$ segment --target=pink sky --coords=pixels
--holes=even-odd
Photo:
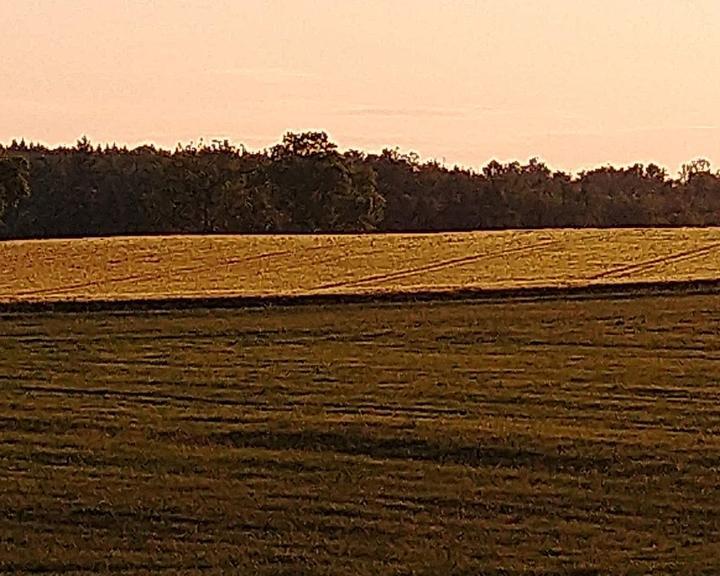
[[[166,147],[191,140],[225,138],[259,149],[278,141],[286,130],[324,129],[343,148],[378,150],[388,145],[416,151],[422,156],[479,168],[492,158],[525,160],[536,155],[556,168],[573,169],[608,163],[657,162],[675,171],[680,163],[701,156],[720,162],[720,33],[720,0],[707,0],[159,0],[0,0],[0,17],[4,23],[0,41],[0,142],[20,137],[49,144],[72,143],[85,133],[92,141],[131,144],[150,141]]]

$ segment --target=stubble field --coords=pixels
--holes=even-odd
[[[0,244],[0,303],[80,301],[132,301],[147,300],[301,296],[330,297],[354,294],[382,296],[391,293],[486,291],[553,287],[574,288],[633,283],[656,283],[720,279],[720,229],[548,230],[439,234],[200,237],[157,237],[5,242]]]

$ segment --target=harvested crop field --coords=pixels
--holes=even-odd
[[[320,296],[329,297],[353,294],[375,295],[546,288],[578,288],[636,283],[720,280],[720,229],[686,229],[652,230],[627,229],[623,230],[542,230],[422,235],[189,237],[130,238],[6,242],[0,244],[0,303],[80,301],[137,301],[141,300]]]
[[[711,294],[610,300],[484,302],[359,305],[146,313],[14,314],[2,316],[0,341],[0,572],[76,574],[537,574],[717,574],[720,569],[720,386],[720,297]]]

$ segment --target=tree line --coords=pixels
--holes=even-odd
[[[525,163],[492,161],[478,171],[442,165],[436,161],[421,162],[417,155],[387,148],[377,155],[354,150],[341,152],[324,132],[287,133],[280,143],[264,151],[252,152],[224,141],[186,145],[171,151],[151,147],[94,146],[84,137],[73,147],[50,148],[21,141],[0,147],[0,238],[31,238],[163,234],[447,231],[553,227],[651,227],[720,225],[720,176],[706,160],[691,161],[675,179],[655,163],[621,168],[605,166],[574,175],[552,170],[535,158]]]

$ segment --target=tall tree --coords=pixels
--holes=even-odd
[[[288,215],[290,230],[296,232],[346,231],[374,229],[382,217],[383,199],[378,193],[375,178],[370,168],[364,165],[362,157],[351,154],[342,156],[324,132],[309,132],[300,134],[287,133],[281,143],[270,150],[271,163],[268,169],[268,175],[280,210]]]

